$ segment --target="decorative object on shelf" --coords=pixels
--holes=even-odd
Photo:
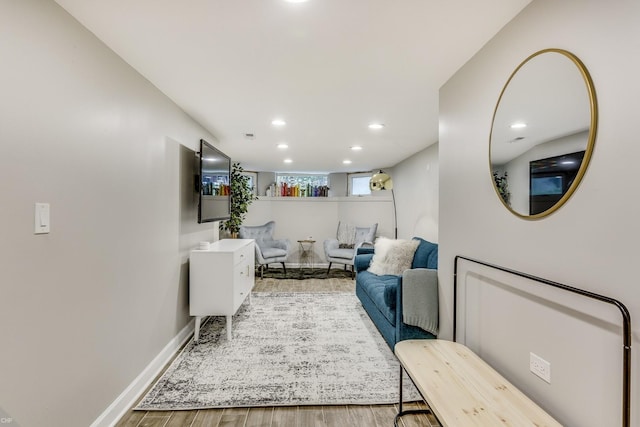
[[[276,178],[276,182],[272,184],[271,193],[271,197],[329,197],[328,175],[320,175],[316,174],[312,175],[304,174],[277,174]]]
[[[498,172],[494,170],[493,175],[495,186],[500,195],[504,201],[508,206],[511,206],[510,199],[510,193],[508,187],[508,179],[507,172],[504,172],[501,177]]]
[[[390,190],[392,195],[393,206],[394,212],[394,236],[397,240],[398,235],[397,230],[397,215],[395,197],[393,189],[393,182],[390,176],[379,169],[379,172],[374,174],[371,178],[369,182],[370,191]]]
[[[239,230],[244,220],[250,204],[257,199],[250,184],[250,177],[244,174],[244,170],[238,162],[232,164],[230,181],[231,193],[231,208],[230,217],[228,220],[220,222],[220,230],[228,231],[232,237],[237,236]]]
[[[329,190],[329,186],[314,186],[310,184],[303,185],[297,184],[289,184],[285,182],[280,184],[272,184],[276,187],[271,192],[272,196],[279,197],[328,197]]]

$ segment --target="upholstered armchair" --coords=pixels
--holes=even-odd
[[[364,245],[369,245],[373,246],[375,239],[378,223],[368,227],[356,227],[340,222],[338,228],[335,239],[326,239],[323,246],[326,258],[329,263],[327,274],[329,274],[332,264],[335,263],[344,264],[345,268],[350,265],[352,274],[354,276],[354,259],[358,249]]]
[[[290,242],[286,239],[273,239],[273,231],[275,227],[275,221],[270,221],[263,225],[257,226],[241,226],[237,237],[245,239],[255,239],[255,245],[256,264],[260,270],[260,276],[262,279],[264,270],[272,263],[281,263],[286,275],[286,267],[285,263],[290,251]]]

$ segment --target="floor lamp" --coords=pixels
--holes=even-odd
[[[394,226],[395,238],[397,239],[398,235],[397,230],[397,215],[395,197],[393,189],[393,183],[391,177],[387,174],[380,170],[379,172],[374,174],[370,179],[369,183],[369,187],[371,191],[387,190],[391,190],[393,204],[394,216]]]

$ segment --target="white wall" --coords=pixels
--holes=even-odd
[[[438,144],[436,143],[406,159],[394,167],[393,181],[398,215],[398,238],[407,239],[417,236],[436,243],[438,242],[438,190],[439,186],[438,171]]]
[[[638,349],[640,325],[640,291],[636,269],[640,211],[640,202],[636,195],[637,172],[636,159],[640,157],[636,125],[640,62],[640,3],[634,0],[621,0],[616,2],[535,0],[440,89],[440,239],[439,276],[441,287],[440,337],[452,338],[453,268],[455,255],[469,256],[619,299],[630,309],[634,331],[633,346]],[[533,52],[550,47],[564,48],[576,54],[590,71],[597,92],[599,111],[599,128],[593,158],[579,189],[564,206],[549,217],[536,221],[521,220],[506,210],[493,189],[488,163],[488,140],[493,110],[504,83],[518,64]],[[521,364],[498,357],[492,361],[528,394],[534,396],[567,426],[620,425],[622,345],[619,328],[584,315],[590,332],[579,331],[572,323],[560,321],[548,325],[529,310],[541,301],[531,297],[518,302],[528,310],[512,310],[510,318],[529,328],[537,325],[553,348],[572,354],[569,364],[552,357],[553,384],[540,386],[540,381],[528,373],[528,354],[518,359]],[[511,321],[492,322],[491,332],[498,353],[509,354],[514,346],[527,352],[541,343],[541,337],[510,333]],[[637,350],[633,354],[632,425],[640,426],[638,403],[640,368]],[[493,300],[500,309],[509,309],[507,291],[497,292]],[[617,336],[616,347],[600,345],[611,332]],[[485,277],[480,282],[491,285],[505,282],[473,273],[473,277]],[[613,377],[613,387],[606,380],[593,387],[593,381],[606,376]],[[483,299],[471,297],[468,306],[481,307]]]
[[[200,138],[215,139],[52,1],[24,0],[0,2],[0,198],[0,266],[0,408],[22,426],[87,426],[95,420],[188,322],[187,251],[200,240],[215,240],[217,224],[198,225],[193,180],[194,151]],[[34,236],[34,202],[46,202],[51,204],[51,233]]]

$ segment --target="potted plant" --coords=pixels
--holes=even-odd
[[[511,206],[510,199],[510,193],[508,187],[508,177],[505,171],[501,177],[498,172],[494,170],[493,174],[494,182],[497,189],[504,202],[509,206]]]
[[[250,204],[257,199],[253,192],[252,188],[249,184],[249,177],[244,174],[244,170],[239,163],[233,163],[231,168],[230,185],[231,204],[230,217],[228,220],[220,222],[220,230],[227,231],[232,238],[236,238],[240,228],[245,218],[246,213]]]

